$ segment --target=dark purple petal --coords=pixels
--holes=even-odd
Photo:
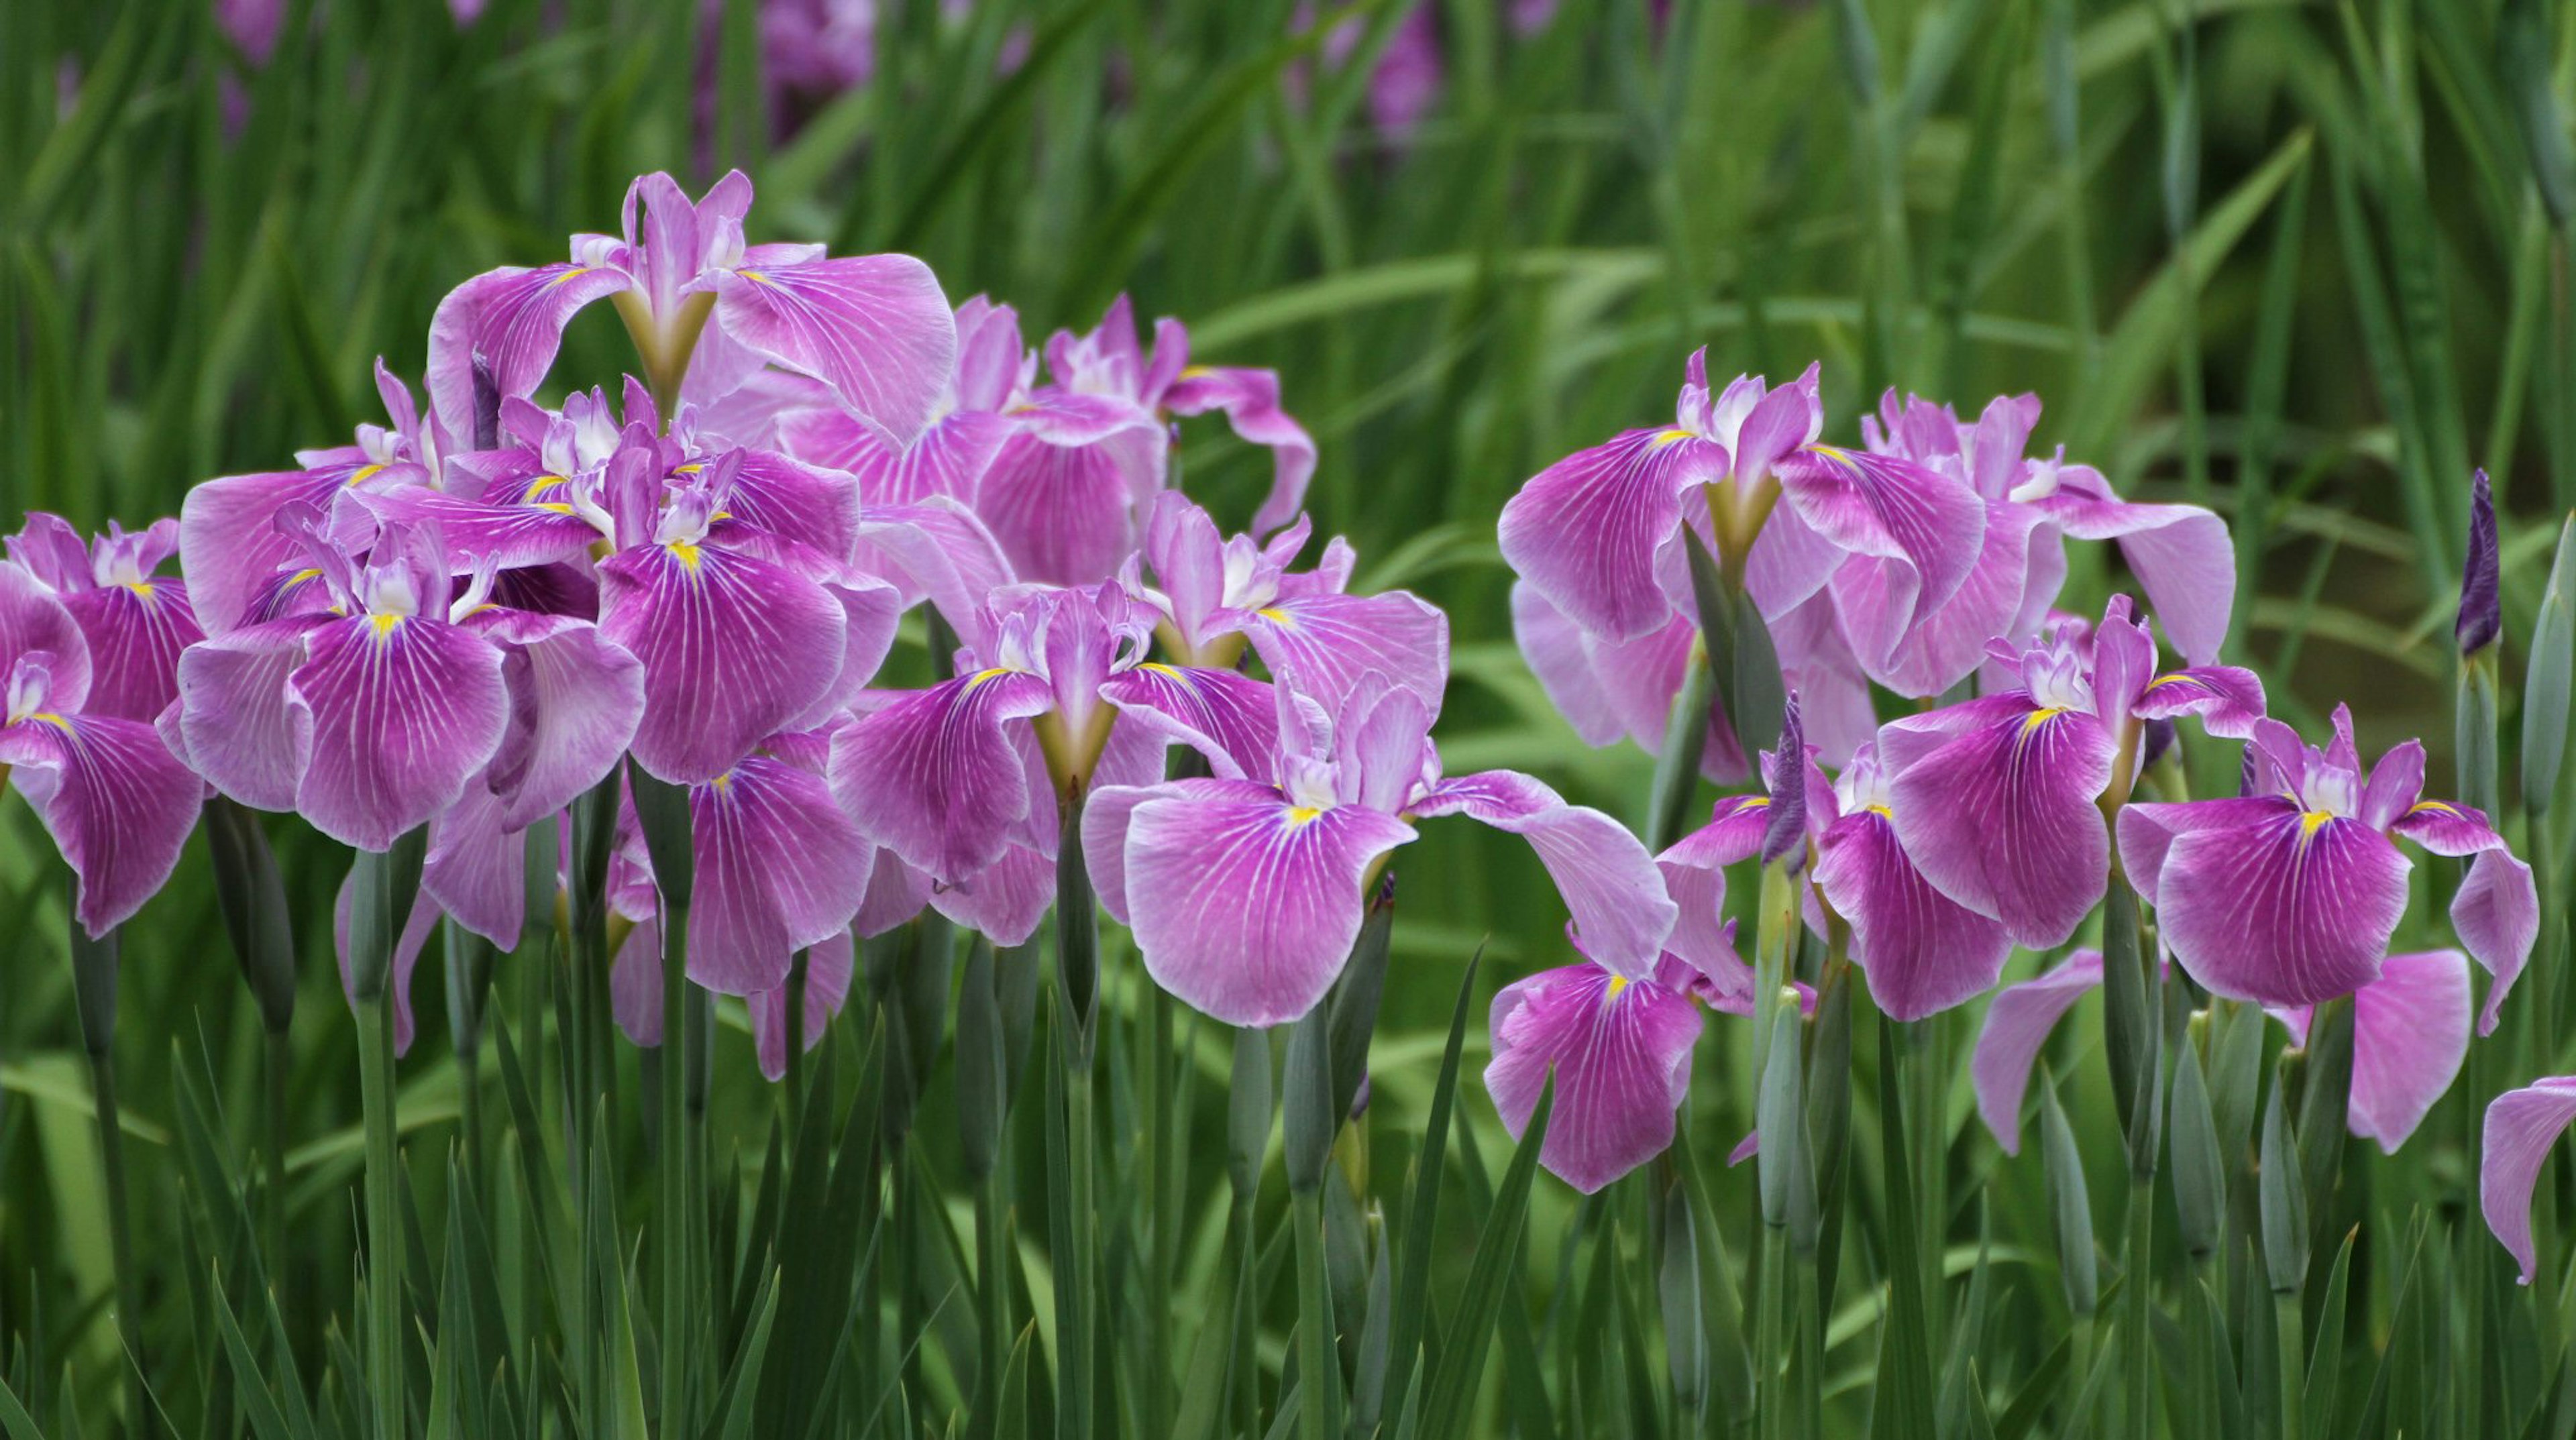
[[[1024,761],[1004,725],[1046,712],[1052,702],[1045,681],[1023,672],[986,670],[913,693],[846,726],[834,738],[829,772],[833,791],[867,837],[944,882],[957,882],[994,862],[1032,803]]]
[[[499,825],[515,832],[564,807],[602,780],[623,754],[635,733],[646,701],[642,663],[580,620],[495,609],[469,616],[466,624],[504,650],[503,676],[510,702],[510,725],[491,767],[490,786],[500,797]]]
[[[2454,636],[2462,655],[2475,653],[2494,643],[2502,623],[2497,522],[2488,475],[2481,467],[2473,476],[2468,546]]]
[[[1728,459],[1725,447],[1686,431],[1639,429],[1558,461],[1527,482],[1502,509],[1499,534],[1504,560],[1561,612],[1587,631],[1615,640],[1634,639],[1665,625],[1671,611],[1657,577],[1659,552],[1677,537],[1686,493],[1726,477]]]
[[[794,952],[847,930],[867,890],[872,850],[820,776],[778,759],[756,755],[689,792],[697,873],[689,916],[688,973],[693,982],[720,993],[750,995],[777,988],[785,981]]]
[[[2383,822],[2392,835],[2411,840],[2433,853],[2448,856],[2465,856],[2506,848],[2484,813],[2471,807],[2440,800],[2412,800],[2410,796],[2398,802],[2394,820]],[[2421,752],[2418,746],[2413,774],[2420,785],[2422,769]],[[2391,792],[2405,788],[2392,785]],[[2370,819],[2366,804],[2364,820]],[[2390,759],[2382,758],[2382,768]]]
[[[2375,978],[2406,904],[2409,864],[2390,841],[2357,820],[2301,810],[2292,802],[2278,801],[2248,823],[2193,830],[2171,839],[2153,897],[2165,941],[2175,957],[2205,988],[2228,997],[2281,1005],[2309,1004],[2354,991]]]
[[[2532,1196],[2550,1149],[2576,1116],[2576,1077],[2543,1077],[2530,1086],[2500,1094],[2486,1109],[2481,1139],[2480,1208],[2492,1232],[2520,1264],[2519,1283],[2529,1286],[2536,1276],[2537,1260],[2531,1221]]]
[[[1110,677],[1099,693],[1129,718],[1167,738],[1201,752],[1218,778],[1239,779],[1270,775],[1278,749],[1277,702],[1269,685],[1231,670],[1173,666],[1150,661]]]
[[[1550,1172],[1589,1195],[1661,1154],[1672,1142],[1677,1108],[1688,1089],[1691,1052],[1703,1028],[1697,1008],[1687,997],[1649,981],[1633,981],[1592,964],[1581,964],[1540,972],[1498,992],[1491,1013],[1492,1058],[1484,1082],[1508,1131],[1517,1139],[1525,1129],[1552,1072],[1556,1090],[1540,1161]]]
[[[128,584],[107,585],[66,596],[64,602],[84,632],[92,664],[92,681],[82,711],[147,722],[153,720],[175,698],[178,657],[188,646],[203,639],[183,584],[176,579],[147,579]]]
[[[1872,997],[1883,1012],[1897,1020],[1916,1020],[1962,1004],[1995,984],[2012,946],[2001,924],[1957,905],[1926,882],[1901,847],[1889,816],[1872,807],[1838,819],[1821,839],[1814,883],[1825,899],[1852,927],[1852,958],[1866,973]]]
[[[1412,813],[1427,818],[1456,812],[1529,840],[1565,901],[1588,954],[1611,971],[1637,980],[1651,977],[1679,914],[1653,858],[1627,829],[1599,810],[1566,804],[1556,792],[1531,777],[1512,771],[1491,771],[1444,780],[1414,801]]]
[[[2096,801],[2110,781],[2115,744],[2098,719],[2081,711],[2031,708],[1971,730],[1905,765],[1890,785],[1896,832],[1923,875],[1936,889],[1970,910],[1998,919],[2017,942],[2041,950],[2064,943],[2103,896],[2109,872],[2109,833]]]
[[[1340,973],[1362,920],[1364,879],[1385,853],[1414,838],[1413,828],[1391,815],[1353,805],[1320,810],[1295,806],[1270,787],[1235,780],[1178,781],[1163,795],[1135,807],[1128,821],[1123,865],[1132,929],[1147,969],[1157,983],[1195,1009],[1227,1024],[1266,1027],[1297,1019],[1313,1007]]]
[[[500,650],[471,632],[427,616],[362,615],[327,623],[310,632],[307,659],[287,680],[310,714],[310,756],[297,789],[295,807],[322,832],[359,848],[380,852],[454,803],[469,780],[481,773],[501,744],[509,711]],[[205,754],[193,730],[188,733],[192,756]]]
[[[852,410],[884,429],[899,443],[908,444],[924,429],[952,376],[958,355],[955,317],[929,267],[909,256],[889,254],[810,261],[730,272],[719,284],[716,319],[731,338],[788,366],[825,379]]]
[[[2018,1155],[2020,1146],[2020,1111],[2032,1068],[2051,1031],[2069,1010],[2102,981],[2102,957],[2098,951],[2079,949],[2058,966],[2032,980],[2002,988],[1989,1006],[1970,1066],[1980,1115],[2007,1155]]]
[[[40,653],[50,657],[45,664],[50,684],[50,704],[61,711],[85,709],[92,689],[93,665],[88,642],[75,615],[40,579],[16,562],[0,562],[0,682],[23,656]]]
[[[100,937],[129,918],[169,879],[205,796],[204,782],[171,755],[149,723],[106,716],[42,712],[0,729],[0,768],[23,792],[79,880],[75,915],[91,937]]]
[[[742,552],[678,542],[629,548],[603,562],[600,634],[644,663],[645,709],[632,743],[634,756],[650,773],[675,783],[697,783],[721,774],[768,735],[791,725],[831,692],[843,669],[848,623],[842,603],[820,585],[782,566]]]
[[[303,543],[276,528],[277,512],[292,501],[325,506],[361,466],[237,475],[205,481],[188,490],[180,515],[180,558],[194,612],[206,634],[218,636],[251,621],[253,602],[279,571],[302,563]]]

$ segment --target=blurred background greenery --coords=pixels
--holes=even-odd
[[[2368,749],[2420,732],[2449,773],[2450,621],[2472,466],[2491,469],[2504,510],[2508,636],[2527,634],[2556,517],[2576,495],[2576,334],[2570,324],[2566,119],[2576,24],[2548,0],[1825,0],[1566,0],[1552,8],[1487,0],[1376,0],[1314,18],[1296,0],[878,0],[870,79],[840,90],[765,85],[758,3],[495,0],[469,25],[432,0],[291,0],[264,57],[244,52],[204,0],[0,3],[0,517],[35,508],[139,526],[209,475],[277,466],[375,416],[370,360],[416,376],[437,298],[483,268],[559,258],[568,232],[612,229],[630,176],[666,167],[696,186],[737,164],[759,185],[750,236],[922,254],[958,300],[981,291],[1017,305],[1030,334],[1090,325],[1113,294],[1189,322],[1200,359],[1272,366],[1322,449],[1313,509],[1360,548],[1365,586],[1411,585],[1449,607],[1458,649],[1443,742],[1452,771],[1509,763],[1640,819],[1651,763],[1631,750],[1588,751],[1553,714],[1512,648],[1492,524],[1504,497],[1552,457],[1667,414],[1686,354],[1706,344],[1713,374],[1823,367],[1831,435],[1890,385],[1976,408],[1995,393],[2037,390],[2048,406],[2037,439],[2100,466],[2125,495],[2200,499],[2228,513],[2241,541],[2235,650],[2302,724],[2351,699]],[[42,1333],[37,1372],[100,1353],[106,1275],[51,851],[23,804],[0,812],[0,1345]],[[1484,989],[1562,957],[1558,903],[1522,848],[1438,826],[1402,858],[1396,977],[1374,1059],[1387,1174],[1402,1175],[1458,977],[1484,941]],[[177,1213],[166,1132],[173,1055],[204,1045],[235,1131],[256,1108],[258,1026],[220,941],[201,848],[129,931],[123,1038],[146,1230]],[[295,1094],[299,1228],[350,1236],[358,1102],[326,936],[308,932]],[[1239,522],[1266,481],[1267,457],[1197,429],[1183,452],[1187,487]],[[457,1089],[424,967],[425,1038],[405,1071],[407,1127],[435,1136]],[[1437,86],[1411,123],[1389,125],[1370,94],[1373,63],[1430,36]],[[1703,1050],[1700,1154],[1723,1153],[1744,1121],[1740,1047]],[[739,1027],[724,1030],[718,1104],[754,1153],[762,1099]],[[599,306],[567,345],[559,382],[612,380],[626,342]],[[342,857],[276,826],[301,914],[322,913]],[[2459,1096],[2427,1127],[2421,1193],[2458,1199]],[[299,1246],[309,1282],[341,1293],[349,1247]],[[2067,606],[2082,611],[2119,579],[2081,557]],[[177,1328],[186,1277],[153,1279],[154,1325]],[[1992,1192],[2044,1231],[2036,1176]],[[1541,1186],[1542,1233],[1574,1214],[1569,1196]],[[1199,1036],[1211,1083],[1224,1075],[1222,1037]],[[1486,1145],[1498,1132],[1479,1095],[1466,1108]]]

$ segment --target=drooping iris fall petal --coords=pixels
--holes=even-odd
[[[2050,1032],[2069,1010],[2102,980],[2102,956],[2097,950],[2078,950],[2059,965],[2033,979],[2000,989],[1988,1008],[1970,1067],[1980,1115],[2007,1155],[2019,1154],[2022,1103],[2034,1064]]]
[[[1691,1051],[1703,1028],[1698,1008],[1687,996],[1649,980],[1633,980],[1592,964],[1575,964],[1524,978],[1497,993],[1491,1014],[1492,1057],[1483,1079],[1510,1134],[1521,1136],[1552,1073],[1557,1090],[1539,1159],[1544,1167],[1587,1195],[1592,1194],[1670,1147],[1677,1108],[1688,1089]]]
[[[2532,1195],[2551,1147],[2576,1116],[2576,1077],[2544,1077],[2527,1087],[2506,1092],[2495,1099],[2486,1109],[2481,1140],[2481,1209],[2491,1231],[2520,1264],[2520,1284],[2532,1284],[2538,1265],[2531,1223]]]
[[[2216,994],[2277,1005],[2304,1005],[2351,992],[2375,979],[2406,904],[2409,863],[2386,838],[2355,818],[2302,809],[2295,800],[2236,801],[2228,823],[2175,834],[2157,866],[2153,902],[2165,941],[2191,975]],[[2123,849],[2133,824],[2172,833],[2171,806],[2140,806],[2122,810]]]
[[[431,617],[369,614],[324,622],[305,637],[307,657],[287,678],[287,686],[310,717],[310,752],[295,791],[295,808],[324,833],[362,849],[381,851],[455,802],[467,782],[482,771],[502,743],[509,711],[500,650],[472,632]]]
[[[834,792],[868,837],[939,880],[957,881],[995,861],[1031,802],[1026,771],[1005,724],[1044,713],[1053,701],[1045,681],[1025,672],[988,669],[906,695],[842,728],[834,738],[829,771]]]

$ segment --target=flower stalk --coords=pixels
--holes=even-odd
[[[405,1387],[406,1259],[394,1071],[394,1019],[390,982],[395,950],[419,894],[428,836],[424,827],[402,833],[387,851],[359,851],[353,874],[349,948],[352,996],[357,1016],[365,1145],[365,1200],[368,1246],[367,1378],[376,1440],[401,1440],[408,1426]]]

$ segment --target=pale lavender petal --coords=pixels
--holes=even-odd
[[[1270,369],[1217,368],[1186,369],[1163,397],[1163,406],[1175,415],[1196,415],[1212,409],[1223,411],[1236,434],[1247,442],[1271,449],[1275,456],[1273,485],[1256,512],[1251,526],[1255,533],[1265,533],[1289,522],[1300,510],[1316,464],[1316,445],[1302,426],[1281,407],[1279,376]]]
[[[810,1052],[821,1041],[846,1003],[854,973],[855,947],[847,930],[815,944],[808,952],[802,1011],[802,1048]],[[784,986],[746,998],[758,1062],[764,1077],[774,1082],[783,1079],[786,1071],[789,986]]]
[[[1726,448],[1685,431],[1639,429],[1558,461],[1527,482],[1502,509],[1499,532],[1503,556],[1512,569],[1583,629],[1613,639],[1634,639],[1665,625],[1671,611],[1657,577],[1657,554],[1680,528],[1684,496],[1697,487],[1726,477]]]
[[[2117,540],[2129,567],[2147,593],[2158,621],[2177,649],[2196,666],[2212,663],[2225,641],[2236,585],[2234,548],[2224,521],[2206,508],[2180,504],[2133,504],[2116,500],[2097,474],[2084,467],[2065,467],[2055,493],[2036,502],[2060,531],[2077,540]]]
[[[1056,898],[1057,864],[1055,858],[1025,844],[1013,843],[994,862],[956,884],[930,890],[927,901],[952,922],[983,935],[999,946],[1026,944],[1049,913]]]
[[[2190,831],[2171,840],[2153,899],[2165,941],[2175,957],[2205,988],[2227,997],[2284,1005],[2309,1004],[2356,990],[2376,977],[2406,903],[2409,863],[2386,838],[2352,818],[2302,813],[2294,802],[2268,801],[2269,814],[2248,823]]]
[[[2001,924],[1957,905],[1924,880],[1898,842],[1896,830],[1887,815],[1873,807],[1838,819],[1821,839],[1814,883],[1825,899],[1852,927],[1852,958],[1865,972],[1873,999],[1884,1013],[1900,1021],[1916,1020],[1962,1004],[1995,984],[2012,946]]]
[[[50,703],[62,711],[85,709],[92,689],[93,663],[89,645],[76,616],[40,579],[18,563],[0,561],[0,684],[23,656],[41,652],[51,657],[46,666],[50,685]]]
[[[619,944],[611,967],[610,992],[612,1013],[621,1031],[631,1043],[643,1048],[659,1048],[663,1039],[663,985],[661,928],[658,918],[648,916],[638,921]]]
[[[1084,444],[1057,444],[1026,431],[1010,437],[987,470],[976,508],[1018,573],[1028,579],[1063,585],[1094,584],[1113,577],[1137,543],[1136,501],[1161,487],[1166,440],[1158,429],[1130,427]]]
[[[1962,906],[1999,920],[2016,941],[2039,950],[2063,944],[2103,895],[2109,874],[2109,830],[2095,802],[2110,780],[2115,743],[2094,717],[2081,711],[2031,709],[1969,731],[1905,766],[1890,785],[1895,832],[1927,881]]]
[[[202,482],[187,491],[180,514],[180,558],[194,612],[205,633],[219,636],[249,621],[254,599],[281,569],[302,560],[301,542],[276,528],[277,511],[293,501],[326,506],[358,466],[332,470],[275,472],[229,476]]]
[[[880,935],[915,918],[931,900],[934,888],[929,875],[910,865],[889,849],[877,849],[871,868],[869,884],[851,928],[862,938]]]
[[[863,504],[913,504],[941,495],[971,504],[979,493],[982,480],[1014,428],[1008,417],[988,411],[958,411],[932,424],[908,447],[898,446],[880,430],[848,413],[836,409],[801,413],[780,422],[781,442],[797,457],[851,472]]]
[[[2539,911],[2532,871],[2527,864],[2500,848],[2480,852],[2451,902],[2450,919],[2464,949],[2494,977],[2479,1020],[2479,1034],[2491,1034],[2497,1026],[2501,1004],[2525,967],[2539,933]]]
[[[2467,959],[2456,950],[2388,955],[2377,980],[2361,988],[2355,996],[2352,1086],[2348,1124],[2353,1134],[2376,1141],[2384,1153],[2394,1154],[2448,1089],[2463,1064],[2470,1039],[2471,992]]]
[[[1980,1115],[2006,1155],[2019,1154],[2022,1102],[2034,1064],[2051,1031],[2069,1010],[2102,980],[2102,957],[2098,951],[2079,949],[2058,966],[2029,981],[2007,986],[1998,991],[1988,1008],[1970,1066]]]
[[[716,319],[731,338],[794,369],[812,373],[832,385],[849,408],[883,428],[899,443],[908,444],[925,428],[953,373],[957,356],[956,320],[930,267],[909,256],[887,254],[811,261],[730,272],[719,285]]]
[[[1032,802],[1023,761],[1004,725],[1046,712],[1052,701],[1045,681],[1027,673],[989,670],[940,683],[855,720],[835,736],[829,770],[833,791],[866,836],[942,882],[957,882],[997,860],[1014,826],[1027,814]]]
[[[1509,1133],[1519,1138],[1552,1074],[1555,1086],[1550,1123],[1539,1155],[1542,1166],[1588,1195],[1661,1154],[1672,1142],[1676,1110],[1688,1090],[1691,1052],[1703,1028],[1697,1008],[1687,997],[1649,981],[1635,981],[1588,963],[1540,972],[1498,992],[1491,1013],[1491,1056],[1484,1082]]]
[[[1906,562],[1916,578],[1916,593],[1907,602],[1914,611],[1928,612],[1945,604],[1963,584],[1981,552],[1987,520],[1985,503],[1972,491],[1925,468],[1892,456],[1810,447],[1785,455],[1778,465],[1783,497],[1821,535],[1852,554]]]
[[[1449,669],[1448,617],[1436,607],[1405,591],[1367,596],[1323,594],[1281,599],[1244,618],[1252,645],[1270,671],[1330,707],[1336,707],[1362,676],[1374,671],[1421,696],[1437,712]]]
[[[2530,1285],[2536,1276],[2537,1260],[2531,1222],[2532,1195],[2551,1147],[2576,1116],[2576,1077],[2543,1077],[2530,1086],[2500,1094],[2486,1109],[2481,1140],[2481,1209],[2491,1231],[2520,1264],[2520,1284]]]
[[[74,914],[91,937],[100,937],[132,916],[170,877],[205,796],[204,783],[169,752],[149,723],[108,716],[42,712],[0,729],[0,783],[15,781],[79,879]]]
[[[1768,817],[1767,796],[1733,796],[1719,802],[1717,818],[1658,855],[1657,864],[1677,913],[1667,948],[1707,978],[1715,993],[1750,995],[1754,975],[1736,949],[1734,924],[1725,917],[1725,867],[1753,856],[1758,850]]]
[[[1218,778],[1239,779],[1270,775],[1278,748],[1278,705],[1269,685],[1233,671],[1149,662],[1111,676],[1098,692],[1126,716],[1172,741],[1188,745],[1204,756]]]
[[[632,743],[633,754],[650,773],[674,783],[698,783],[720,774],[770,734],[788,727],[831,691],[843,668],[848,624],[842,603],[814,581],[750,554],[677,542],[633,547],[603,561],[600,634],[641,661],[645,671],[645,707]]]
[[[978,517],[955,500],[935,496],[914,505],[874,505],[863,513],[856,563],[858,569],[897,586],[906,605],[927,598],[970,647],[983,648],[982,622],[984,602],[997,590],[1015,583],[1016,577],[997,540]]]
[[[1426,818],[1457,812],[1530,841],[1567,904],[1588,954],[1604,967],[1635,980],[1650,977],[1679,914],[1652,856],[1628,829],[1598,810],[1566,804],[1553,790],[1531,777],[1512,771],[1489,771],[1443,781],[1415,800],[1411,812]]]
[[[298,787],[311,758],[315,720],[309,705],[288,680],[305,661],[312,620],[289,620],[242,628],[193,646],[181,655],[177,677],[180,745],[192,765],[216,790],[255,808],[284,812],[296,808]]]
[[[794,952],[847,930],[867,889],[873,851],[820,776],[767,756],[754,756],[689,793],[697,873],[689,916],[688,974],[694,982],[720,993],[750,995],[778,988],[785,980]]]
[[[1527,580],[1515,580],[1510,594],[1514,634],[1523,658],[1553,705],[1585,742],[1596,747],[1611,745],[1628,732],[1621,715],[1606,695],[1601,678],[1593,666],[1585,632],[1549,602],[1541,592]]]
[[[490,783],[502,802],[498,824],[515,832],[564,807],[598,783],[620,759],[635,733],[646,703],[643,664],[585,621],[496,609],[469,616],[466,624],[502,647],[510,711],[509,729],[493,760]]]
[[[527,872],[525,838],[521,832],[503,827],[501,802],[486,783],[469,783],[456,803],[432,820],[421,892],[458,924],[506,952],[518,948],[526,920]]]
[[[1132,928],[1146,967],[1158,984],[1202,1013],[1229,1024],[1266,1027],[1294,1020],[1313,1008],[1340,973],[1362,921],[1364,879],[1384,854],[1414,838],[1413,828],[1391,815],[1353,805],[1317,811],[1293,806],[1273,788],[1234,780],[1177,781],[1165,795],[1136,806],[1127,825],[1124,865]]]

